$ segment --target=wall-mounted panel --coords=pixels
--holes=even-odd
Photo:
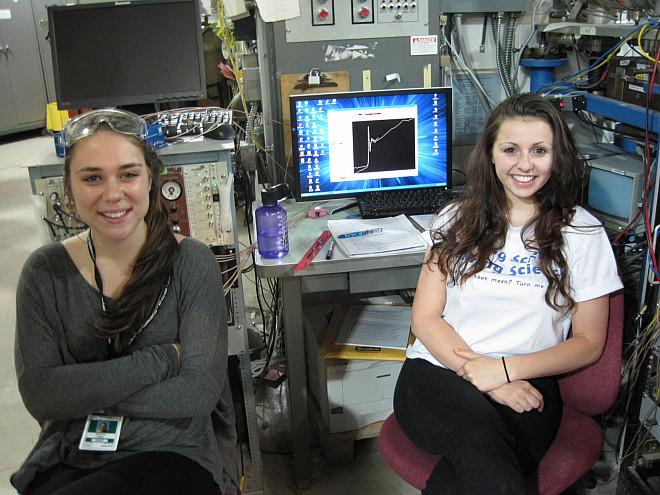
[[[383,38],[426,35],[433,31],[429,29],[429,8],[427,0],[300,0],[300,17],[285,21],[286,42],[293,43],[297,42]]]

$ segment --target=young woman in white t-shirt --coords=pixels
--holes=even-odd
[[[573,136],[557,110],[546,99],[534,94],[521,94],[503,101],[490,115],[467,165],[468,184],[463,195],[437,215],[431,230],[432,246],[428,249],[413,302],[412,331],[418,340],[410,347],[396,387],[394,405],[397,420],[408,437],[422,449],[442,455],[422,494],[527,494],[525,475],[534,470],[554,439],[561,420],[562,405],[556,376],[592,364],[601,354],[606,337],[610,293],[622,287],[607,236],[597,220],[578,205],[583,168]],[[566,338],[572,324],[572,338]]]

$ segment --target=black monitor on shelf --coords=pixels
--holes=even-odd
[[[588,160],[587,165],[588,180],[586,190],[586,200],[584,206],[602,222],[605,228],[612,234],[617,234],[630,226],[630,232],[637,232],[643,228],[644,218],[639,212],[645,198],[646,178],[646,167],[640,156],[632,154],[622,153],[621,154]]]
[[[425,88],[296,95],[290,95],[290,109],[292,133],[292,147],[294,155],[295,197],[298,202],[360,196],[366,192],[412,188],[433,187],[449,189],[451,184],[452,95],[450,87]]]
[[[206,91],[199,0],[138,0],[107,3],[96,3],[48,7],[48,15],[58,109],[62,110],[195,100],[205,97]]]

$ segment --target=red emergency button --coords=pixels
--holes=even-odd
[[[365,18],[369,17],[370,13],[370,12],[369,8],[365,7],[364,7],[360,9],[359,12],[360,17]]]
[[[324,8],[319,10],[318,15],[321,20],[326,20],[329,16],[329,11],[326,9]]]

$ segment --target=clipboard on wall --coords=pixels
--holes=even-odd
[[[286,163],[290,166],[294,166],[291,161],[292,155],[292,147],[291,124],[289,99],[289,95],[300,94],[320,93],[343,92],[350,90],[349,81],[349,72],[345,71],[338,72],[323,72],[327,77],[326,81],[333,83],[317,86],[310,86],[305,83],[307,74],[285,74],[281,76],[280,80],[282,112],[283,118],[283,131]]]

